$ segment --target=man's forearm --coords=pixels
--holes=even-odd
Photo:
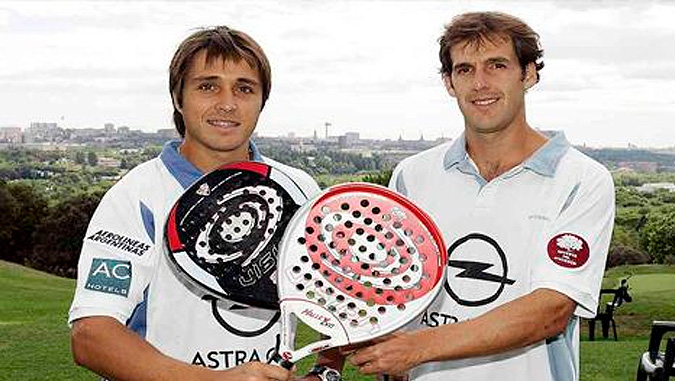
[[[158,350],[114,319],[109,317],[98,316],[80,319],[74,323],[71,333],[71,348],[77,364],[86,367],[103,376],[120,381],[144,379],[142,380],[159,380],[180,379],[190,373],[199,372],[197,368],[168,357],[162,354]]]
[[[401,374],[416,366],[426,362],[450,360],[489,355],[527,346],[558,334],[564,330],[567,325],[576,305],[573,301],[566,296],[553,290],[541,289],[505,304],[476,318],[458,323],[412,332],[398,332],[374,345],[358,350],[351,359],[352,363],[358,367],[362,373],[370,374],[379,373]]]
[[[423,347],[423,362],[448,360],[489,355],[527,346],[557,335],[565,329],[576,306],[574,302],[566,296],[553,290],[540,289],[497,308],[479,317],[456,324],[445,325],[434,329],[417,331],[418,343],[434,343]]]

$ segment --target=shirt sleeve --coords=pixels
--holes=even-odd
[[[401,163],[399,163],[392,172],[392,175],[389,182],[388,187],[394,190],[403,195],[408,196],[408,194],[403,177],[402,168],[403,168]]]
[[[615,209],[614,185],[610,173],[603,168],[589,171],[565,191],[558,206],[559,211],[537,246],[537,253],[532,269],[532,289],[545,288],[553,289],[566,295],[577,303],[575,315],[586,318],[593,317],[596,313],[600,288],[612,233]]]
[[[138,304],[142,302],[144,291],[149,283],[156,262],[154,216],[152,210],[134,194],[130,194],[123,183],[118,183],[106,193],[93,215],[84,238],[78,265],[78,277],[74,299],[69,312],[69,324],[78,319],[89,316],[110,316],[125,324]]]

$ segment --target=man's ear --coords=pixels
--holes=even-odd
[[[442,76],[445,88],[451,97],[456,97],[456,95],[452,82],[451,75],[449,74],[443,74]]]
[[[525,68],[525,74],[523,82],[525,91],[526,90],[528,90],[538,82],[538,78],[535,63],[534,64],[533,62],[528,64]]]

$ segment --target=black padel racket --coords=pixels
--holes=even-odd
[[[447,255],[441,234],[431,218],[413,203],[398,193],[383,187],[365,183],[348,183],[329,188],[299,209],[287,229],[281,244],[279,259],[279,290],[282,332],[280,347],[275,360],[285,367],[289,367],[304,356],[330,348],[366,341],[390,333],[406,324],[426,309],[442,288],[447,261]],[[294,350],[296,317],[327,338]]]
[[[294,181],[279,169],[257,162],[239,162],[223,166],[207,174],[194,183],[177,201],[170,212],[165,229],[165,235],[170,260],[178,271],[209,294],[251,306],[272,309],[279,309],[276,278],[278,247],[286,226],[300,205],[307,201],[307,197]]]

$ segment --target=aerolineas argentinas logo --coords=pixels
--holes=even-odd
[[[144,255],[150,247],[150,245],[122,235],[103,230],[100,230],[86,238],[89,240],[107,245],[120,250],[140,256]]]
[[[110,259],[94,258],[88,278],[84,287],[90,290],[119,295],[127,297],[131,282],[132,276],[132,269],[130,261],[125,261]]]

